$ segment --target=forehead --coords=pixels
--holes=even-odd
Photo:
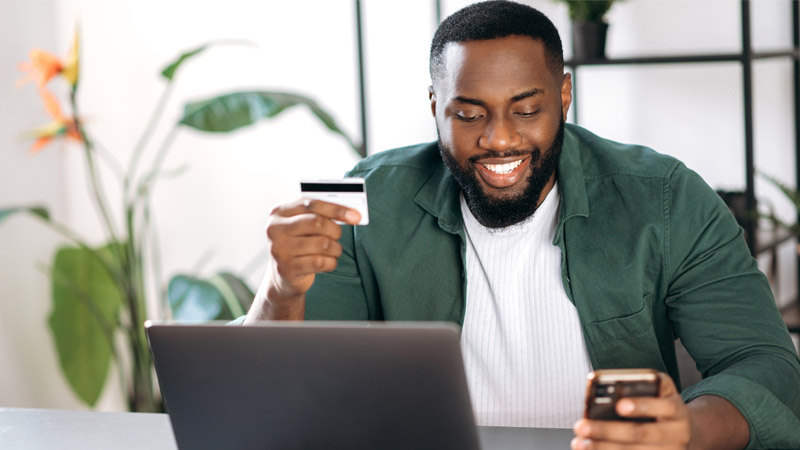
[[[444,69],[438,84],[455,95],[460,95],[478,98],[485,96],[509,94],[511,96],[518,94],[520,89],[525,90],[535,88],[546,90],[552,89],[555,78],[547,67],[545,47],[542,41],[526,36],[511,36],[497,39],[448,43],[443,52]]]

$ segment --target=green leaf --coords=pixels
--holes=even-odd
[[[204,45],[182,54],[174,61],[161,71],[162,76],[168,80],[172,81],[177,70],[185,61],[193,57],[206,50],[211,44],[204,44]]]
[[[307,107],[318,120],[329,130],[343,137],[354,150],[360,154],[360,146],[354,143],[350,138],[337,124],[333,116],[322,108],[313,100],[302,95],[283,92],[259,91],[244,91],[230,93],[204,100],[185,104],[184,114],[179,123],[197,130],[208,132],[226,133],[244,127],[249,126],[263,119],[272,118],[278,115],[288,108],[299,105]]]
[[[210,282],[193,277],[182,275],[177,275],[170,280],[168,287],[168,298],[174,319],[184,321],[207,321],[216,319],[223,313],[225,302],[218,289]]]
[[[207,280],[184,275],[177,275],[170,280],[168,287],[168,298],[175,320],[190,321],[229,320],[244,314],[252,300],[254,295],[244,282],[234,275],[227,273],[221,273]]]
[[[250,306],[254,298],[255,294],[243,280],[235,275],[227,272],[222,272],[211,280],[224,295],[228,308],[231,313],[231,318],[236,318],[246,313]]]
[[[783,183],[778,179],[766,174],[759,172],[762,177],[780,190],[794,205],[797,210],[800,211],[800,192],[794,189]]]
[[[779,189],[793,204],[798,213],[800,213],[800,191],[793,189],[776,178],[761,172],[758,172],[760,176]],[[792,235],[800,237],[800,223],[791,224],[781,220],[771,210],[769,214],[760,214],[759,216],[767,219],[775,226],[781,227],[789,231]]]
[[[82,401],[91,406],[95,405],[103,389],[114,350],[112,346],[113,337],[117,327],[120,309],[123,299],[120,289],[92,252],[100,253],[103,258],[111,259],[116,252],[111,252],[111,245],[96,250],[68,247],[58,249],[52,268],[52,290],[53,308],[48,322],[55,342],[61,368],[68,382]]]
[[[170,81],[172,81],[178,68],[187,60],[192,58],[210,47],[218,45],[239,45],[256,46],[253,42],[242,40],[217,40],[202,45],[194,49],[181,54],[178,58],[163,69],[161,73],[163,77]]]
[[[574,22],[602,21],[605,15],[614,3],[620,0],[558,0],[568,5],[570,19]]]
[[[36,216],[46,221],[50,220],[49,219],[49,213],[47,209],[42,207],[16,207],[12,208],[0,209],[0,222],[10,215],[20,212],[27,212]]]

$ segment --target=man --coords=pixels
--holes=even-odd
[[[564,121],[571,102],[571,75],[564,74],[561,41],[553,23],[533,8],[503,0],[470,5],[447,18],[438,28],[431,47],[429,96],[440,142],[384,152],[361,161],[349,175],[366,177],[370,199],[370,225],[339,227],[334,220],[357,224],[358,212],[323,202],[301,200],[274,208],[267,229],[271,252],[270,266],[245,322],[272,319],[446,320],[463,325],[462,344],[470,389],[479,425],[568,426],[580,417],[585,375],[594,368],[649,367],[662,371],[660,397],[620,401],[620,415],[655,417],[654,423],[577,421],[573,449],[800,447],[800,364],[766,282],[747,249],[740,230],[720,199],[699,177],[676,160],[645,148],[609,142]],[[680,336],[706,379],[679,395],[674,340]]]

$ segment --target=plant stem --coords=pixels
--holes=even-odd
[[[117,235],[114,225],[110,217],[103,194],[103,191],[94,162],[92,144],[84,127],[77,119],[79,112],[76,99],[76,90],[72,89],[70,96],[70,101],[75,119],[75,123],[78,130],[84,143],[85,153],[90,176],[95,203],[101,214],[104,223],[113,242],[120,242]],[[123,261],[122,255],[118,255],[120,261]]]
[[[125,176],[124,171],[120,163],[106,147],[98,143],[96,139],[93,142],[94,148],[96,149],[99,156],[114,173],[117,177],[120,182],[122,182]]]
[[[178,126],[176,124],[170,131],[159,149],[154,160],[151,170],[148,175],[145,179],[155,178],[160,171],[162,165],[168,151],[172,143],[175,139],[179,130]]]
[[[172,82],[169,81],[161,96],[151,116],[151,118],[134,149],[130,160],[126,177],[124,183],[124,195],[127,202],[131,194],[130,189],[131,184],[134,178],[145,147],[149,141],[162,115],[166,105],[171,95],[173,86]]]
[[[142,323],[146,315],[146,304],[144,296],[144,286],[140,260],[135,253],[135,234],[132,226],[133,221],[128,219],[128,238],[126,244],[128,251],[124,251],[117,245],[111,245],[112,249],[120,264],[121,273],[119,279],[123,288],[123,297],[128,310],[131,322],[131,328],[129,332],[129,343],[132,351],[133,375],[132,385],[134,401],[132,410],[154,410],[154,400],[152,396],[152,380],[150,374],[152,364]],[[93,147],[83,126],[76,120],[76,126],[83,140],[87,162],[90,174],[95,201],[114,244],[121,244],[107,209],[102,188],[93,159]],[[70,99],[75,117],[79,117],[76,99],[76,90],[72,89]],[[138,400],[143,398],[143,404]]]
[[[163,285],[163,280],[161,276],[162,266],[161,261],[160,244],[154,219],[152,215],[149,202],[144,205],[143,218],[144,216],[144,228],[150,243],[152,265],[153,267],[153,275],[157,290],[159,309],[163,318],[171,318],[171,312],[167,296],[167,290]]]

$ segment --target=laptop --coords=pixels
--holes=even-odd
[[[280,449],[458,449],[469,450],[481,448],[471,406],[459,344],[459,328],[447,323],[350,322],[273,322],[255,326],[229,326],[219,323],[196,325],[148,323],[146,329],[160,386],[178,447],[182,450],[225,449],[249,450]],[[492,429],[488,439],[504,440]]]
[[[551,450],[568,448],[574,433],[569,429],[477,427],[477,437],[461,358],[458,326],[447,323],[354,322],[274,322],[250,327],[226,326],[224,322],[201,324],[156,324],[145,323],[161,389],[179,449],[245,449],[428,449]]]

